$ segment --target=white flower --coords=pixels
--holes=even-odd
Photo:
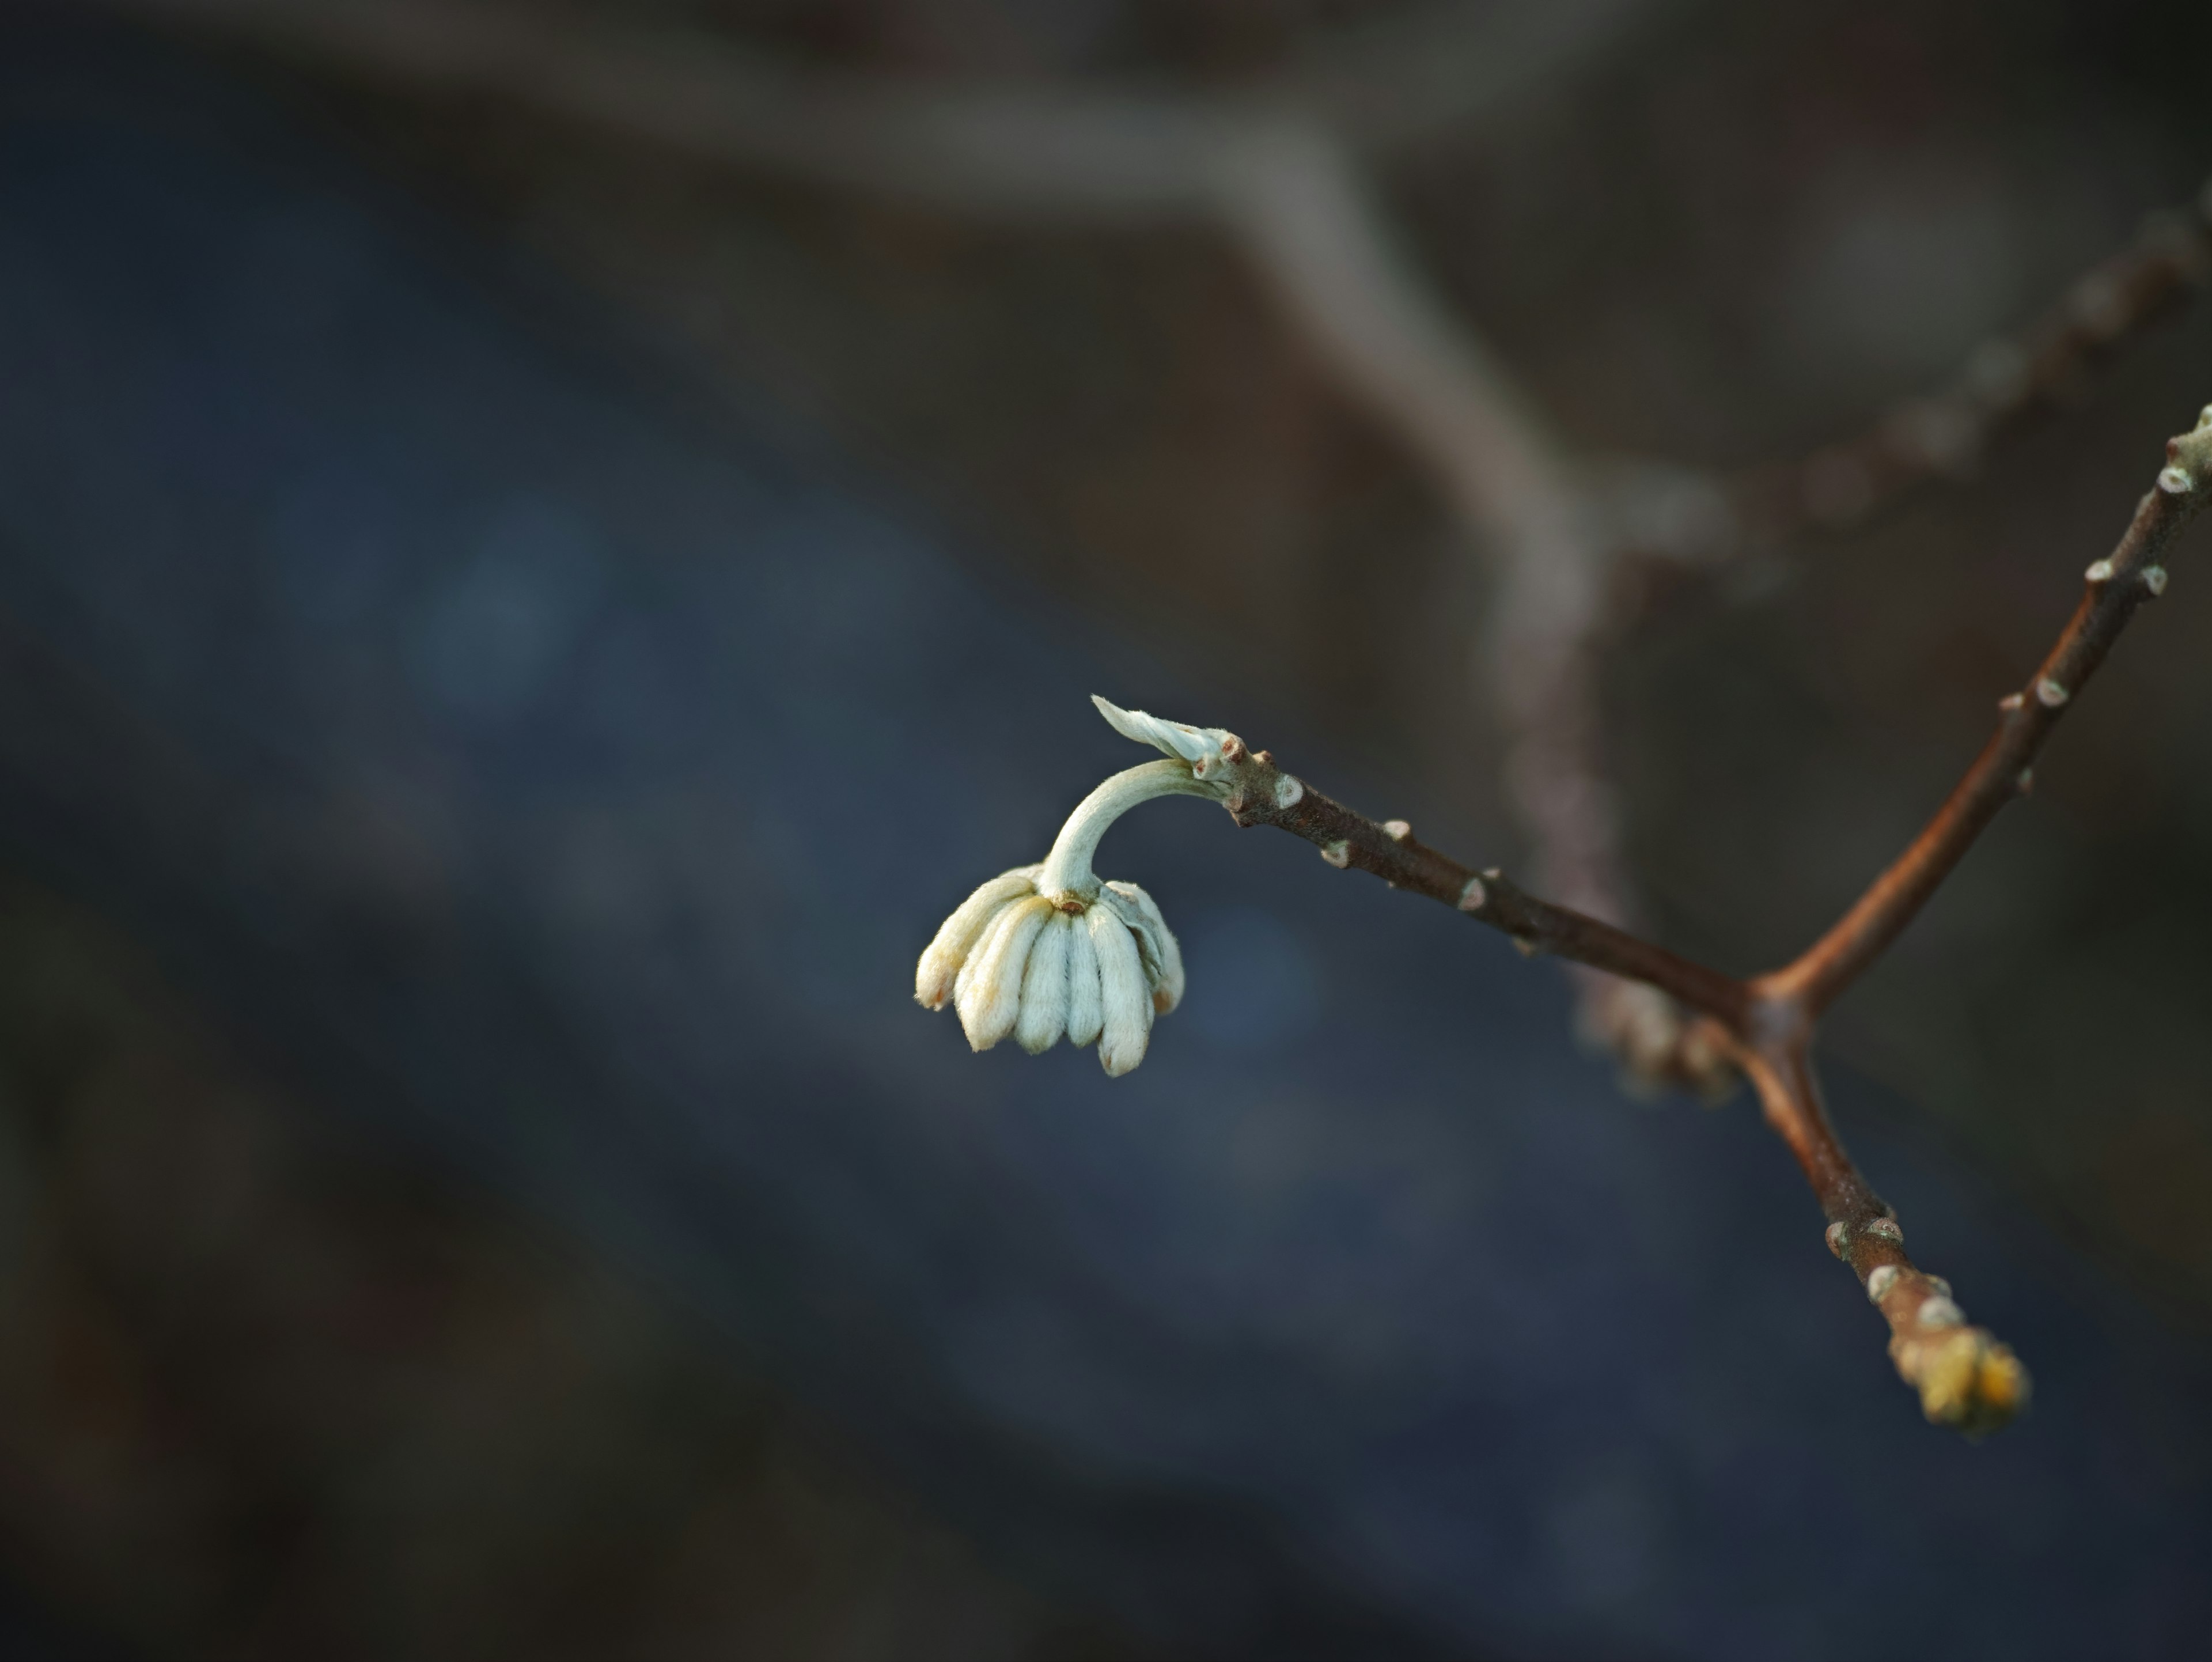
[[[1218,795],[1219,762],[1242,753],[1241,742],[1224,732],[1169,722],[1093,699],[1109,723],[1126,736],[1160,747],[1170,758],[1115,774],[1088,795],[1066,822],[1044,862],[1013,869],[981,886],[951,914],[921,957],[916,973],[916,1000],[931,1010],[952,1001],[972,1046],[980,1052],[1010,1036],[1034,1055],[1066,1038],[1077,1047],[1097,1042],[1101,1063],[1110,1076],[1127,1073],[1143,1060],[1153,1020],[1179,1004],[1186,984],[1179,947],[1152,898],[1135,884],[1097,880],[1091,861],[1107,825],[1139,802],[1169,794]]]

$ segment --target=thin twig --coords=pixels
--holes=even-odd
[[[1761,464],[1727,478],[1699,478],[1668,470],[1626,482],[1626,502],[1617,503],[1630,567],[1713,569],[1745,557],[1772,554],[1818,533],[1837,533],[1866,524],[1929,485],[1971,478],[1996,443],[2080,401],[2094,373],[2212,286],[2212,181],[2191,202],[2148,215],[2132,241],[2076,278],[2057,301],[2017,336],[1984,340],[1946,385],[1892,405],[1865,431],[1797,457]],[[1638,514],[1638,494],[1656,489],[1670,497],[1656,514]],[[1686,485],[1696,491],[1690,513],[1680,511]],[[1657,521],[1661,535],[1632,522],[1639,518]]]
[[[2138,606],[2163,593],[2166,578],[2162,561],[2166,549],[2212,495],[2212,407],[2195,432],[2168,442],[2169,465],[2142,502],[2112,554],[2087,568],[2083,598],[2028,685],[2002,699],[1997,729],[1968,771],[1917,839],[1819,941],[1794,963],[1762,980],[1765,992],[1799,1001],[1817,1017],[1897,937],[2005,804],[2031,788],[2033,762],[2069,705],[2095,672]]]
[[[1267,825],[1287,831],[1315,844],[1331,866],[1368,871],[1395,887],[1438,901],[1506,934],[1528,955],[1546,954],[1660,989],[1685,1004],[1735,1027],[1745,1020],[1750,996],[1744,983],[1578,910],[1539,898],[1492,868],[1479,873],[1416,839],[1405,821],[1376,822],[1332,799],[1277,765],[1270,752],[1240,752],[1220,774],[1229,813],[1240,826]]]
[[[1811,1044],[1820,1014],[1895,940],[2005,804],[2030,788],[2032,764],[2063,711],[2100,665],[2137,607],[2165,589],[2164,551],[2212,496],[2212,406],[2191,432],[2168,441],[2166,467],[2142,502],[2113,554],[2087,569],[2085,594],[2027,688],[2004,699],[1998,730],[1921,835],[1820,940],[1787,967],[1751,980],[1748,1020],[1729,1026],[1723,1037],[1759,1092],[1767,1121],[1789,1142],[1829,1219],[1829,1246],[1853,1269],[1892,1328],[1891,1353],[1901,1375],[1919,1391],[1927,1417],[1977,1434],[2004,1423],[2026,1400],[2029,1385],[2016,1357],[1984,1329],[1967,1325],[1946,1283],[1919,1270],[1904,1253],[1901,1227],[1856,1170],[1826,1114],[1811,1062]]]
[[[1826,1115],[1810,1059],[1810,1027],[1769,1008],[1759,1011],[1759,1038],[1735,1047],[1735,1059],[1754,1084],[1767,1122],[1792,1148],[1829,1221],[1826,1239],[1831,1251],[1851,1269],[1891,1328],[1890,1354],[1901,1377],[1917,1391],[1927,1419],[1977,1436],[2002,1428],[2025,1406],[2031,1389],[2027,1373],[2012,1352],[1984,1328],[1967,1324],[1947,1282],[1919,1270],[1905,1253],[1903,1231],[1893,1210],[1875,1196],[1850,1159]]]
[[[1869,432],[1852,441],[1825,447],[1802,460],[1755,472],[1737,481],[1731,491],[1747,549],[1771,549],[1812,529],[1839,529],[1868,521],[1923,484],[1971,474],[1995,441],[2081,399],[2091,372],[2185,304],[2212,279],[2212,186],[2189,204],[2149,216],[2134,241],[2078,278],[2058,301],[2016,338],[1984,343],[1948,387],[1894,405]]]

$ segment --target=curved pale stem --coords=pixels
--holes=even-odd
[[[1162,796],[1181,794],[1213,797],[1218,794],[1212,785],[1194,778],[1188,763],[1164,758],[1113,775],[1086,796],[1065,822],[1036,880],[1037,893],[1048,897],[1072,892],[1087,902],[1095,898],[1100,886],[1091,862],[1104,831],[1120,816],[1139,803]]]

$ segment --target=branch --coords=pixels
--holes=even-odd
[[[2079,400],[2092,374],[2193,300],[2212,280],[2212,180],[2191,202],[2148,215],[2133,240],[2077,278],[2060,298],[2018,336],[1985,340],[1945,386],[1892,405],[1866,431],[1796,458],[1764,464],[1719,482],[1667,472],[1625,481],[1622,534],[1638,563],[1701,569],[1778,551],[1817,531],[1836,532],[1866,523],[1931,484],[1969,478],[1993,445]],[[1632,523],[1639,516],[1658,521],[1656,533]],[[1683,512],[1686,485],[1698,494]]]
[[[1810,1044],[1819,1016],[1897,938],[2004,805],[2030,788],[2032,764],[2065,709],[2099,667],[2138,606],[2165,590],[2164,552],[2212,496],[2212,406],[2191,433],[2168,441],[2166,466],[2142,500],[2113,554],[2087,569],[2084,596],[2027,690],[2006,697],[1997,731],[1921,835],[1819,941],[1787,967],[1751,981],[1750,1020],[1729,1032],[1737,1062],[1754,1081],[1768,1122],[1790,1144],[1830,1221],[1829,1247],[1851,1267],[1892,1328],[1891,1353],[1901,1375],[1919,1391],[1927,1417],[1975,1434],[2003,1424],[2026,1400],[2029,1385],[2016,1357],[1984,1330],[1967,1325],[1946,1283],[1919,1270],[1904,1253],[1902,1229],[1856,1170],[1826,1117],[1810,1062]]]
[[[1902,1227],[1853,1164],[1827,1116],[1810,1058],[1818,1019],[1838,995],[1899,934],[2005,803],[2027,789],[2034,758],[2139,606],[2165,590],[2164,553],[2212,496],[2212,405],[2191,432],[2168,441],[2166,462],[2112,556],[2088,568],[2085,595],[2027,690],[2003,699],[1999,729],[1926,829],[1822,939],[1784,969],[1740,982],[1578,911],[1536,898],[1492,870],[1476,873],[1416,841],[1404,821],[1374,822],[1323,795],[1231,735],[1219,734],[1219,765],[1208,752],[1199,769],[1240,825],[1273,825],[1315,843],[1330,865],[1367,870],[1505,931],[1524,947],[1657,989],[1703,1018],[1687,1029],[1682,1049],[1723,1056],[1752,1079],[1768,1123],[1790,1145],[1826,1217],[1829,1249],[1850,1266],[1891,1328],[1890,1355],[1931,1420],[1976,1435],[2004,1425],[2027,1401],[2030,1383],[2016,1356],[1985,1329],[1967,1324],[1946,1282],[1919,1269],[1904,1251]]]
[[[1903,1233],[1893,1211],[1875,1196],[1851,1161],[1827,1117],[1810,1061],[1811,1029],[1797,1010],[1770,1004],[1756,1008],[1750,1040],[1735,1043],[1733,1056],[1756,1087],[1767,1123],[1790,1146],[1829,1221],[1825,1238],[1830,1251],[1850,1267],[1891,1328],[1890,1354],[1901,1378],[1919,1394],[1925,1418],[1976,1437],[2000,1428],[2025,1406],[2032,1390],[2027,1373],[2011,1351],[1984,1328],[1967,1325],[1946,1281],[1919,1270],[1905,1253]]]
[[[1496,868],[1477,872],[1415,839],[1405,821],[1376,822],[1323,794],[1277,765],[1269,752],[1249,752],[1231,737],[1226,767],[1214,776],[1232,819],[1241,826],[1270,825],[1313,843],[1330,866],[1368,871],[1396,888],[1428,897],[1506,934],[1528,955],[1546,954],[1659,989],[1681,1002],[1732,1026],[1741,1024],[1750,1004],[1745,984],[1574,909],[1543,900],[1510,881]]]
[[[1510,935],[1527,953],[1548,953],[1592,970],[1657,989],[1705,1018],[1689,1027],[1683,1047],[1710,1069],[1725,1058],[1754,1081],[1769,1124],[1791,1147],[1828,1220],[1828,1247],[1851,1267],[1892,1329],[1891,1354],[1901,1377],[1918,1392],[1926,1418],[1975,1436],[2002,1428],[2028,1400],[2028,1376],[2010,1350],[1983,1328],[1967,1326],[1947,1282],[1920,1271],[1904,1253],[1902,1227],[1855,1167],[1827,1117],[1809,1062],[1812,1023],[1802,1002],[1686,959],[1595,919],[1528,894],[1492,869],[1479,874],[1415,840],[1405,821],[1375,822],[1328,798],[1231,737],[1223,749],[1229,764],[1214,776],[1238,825],[1271,825],[1314,843],[1331,866],[1370,871],[1392,886],[1439,901]]]
[[[2139,606],[2165,592],[2164,551],[2212,496],[2212,406],[2208,406],[2196,429],[2167,443],[2168,465],[2144,498],[2112,556],[2087,568],[2084,594],[2073,615],[2027,687],[2002,699],[1998,728],[1960,782],[1915,841],[1823,937],[1796,962],[1761,980],[1769,995],[1799,1001],[1811,1015],[1819,1014],[1895,940],[2005,804],[2031,788],[2033,763],[2070,703],[2088,681]]]
[[[1688,1027],[1682,1048],[1708,1069],[1726,1061],[1753,1081],[1767,1121],[1795,1154],[1828,1221],[1828,1247],[1851,1267],[1892,1329],[1891,1354],[1901,1376],[1918,1392],[1926,1418],[1976,1436],[2002,1427],[2028,1400],[2029,1379],[2013,1353],[1984,1328],[1967,1326],[1947,1282],[1920,1271],[1904,1253],[1902,1227],[1856,1168],[1826,1115],[1810,1062],[1814,1016],[1804,1001],[1772,977],[1741,982],[1582,913],[1536,898],[1490,869],[1479,874],[1416,840],[1405,821],[1376,822],[1322,794],[1231,735],[1222,735],[1221,757],[1205,774],[1239,826],[1273,825],[1312,842],[1331,866],[1369,871],[1396,887],[1437,900],[1510,935],[1524,952],[1550,953],[1608,976],[1657,989],[1705,1018]]]

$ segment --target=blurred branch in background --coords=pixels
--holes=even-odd
[[[1659,491],[1685,485],[1662,477],[1643,486],[1653,499],[1642,515],[1657,534],[1625,523],[1619,533],[1639,561],[1692,569],[1775,553],[1814,533],[1849,530],[1891,510],[1922,486],[1971,478],[1993,445],[2084,397],[2091,374],[2194,300],[2212,279],[2212,180],[2191,202],[2148,215],[2135,240],[2081,276],[2053,306],[2017,336],[1982,343],[1952,380],[1930,393],[1899,399],[1863,434],[1821,446],[1805,456],[1771,461],[1711,487],[1718,496],[1691,504],[1702,511],[1663,513]]]
[[[782,169],[818,184],[903,195],[942,208],[1018,217],[1207,217],[1231,229],[1338,385],[1422,460],[1493,573],[1498,595],[1480,661],[1482,691],[1507,735],[1506,789],[1540,886],[1563,904],[1624,925],[1638,921],[1603,753],[1597,676],[1611,562],[1564,450],[1482,340],[1423,279],[1393,234],[1361,160],[1467,124],[1489,106],[1603,46],[1654,6],[1645,0],[1518,8],[1449,8],[1357,32],[1341,52],[1316,48],[1278,84],[1183,94],[960,84],[777,64],[722,41],[587,23],[558,29],[494,6],[361,3],[355,0],[118,0],[118,4],[463,93],[493,93],[753,168]],[[1577,970],[1586,1034],[1617,1053],[1635,1079],[1712,1085],[1711,1072],[1683,1063],[1680,1016],[1652,989]]]
[[[102,0],[117,9],[233,34],[359,72],[438,86],[451,94],[506,98],[746,167],[782,170],[820,185],[902,195],[948,209],[1021,217],[1209,215],[1218,207],[1222,159],[1254,131],[1287,119],[1311,123],[1364,155],[1382,155],[1451,133],[1516,92],[1612,42],[1624,26],[1680,0],[1578,0],[1529,7],[1437,7],[1337,32],[1313,42],[1281,76],[1255,84],[1187,91],[819,69],[745,48],[728,35],[569,8],[556,25],[544,13],[487,0]]]
[[[2076,396],[2088,371],[2183,303],[2212,273],[2212,187],[2191,207],[2153,217],[2134,245],[2094,269],[2021,339],[1986,344],[1949,388],[1896,405],[1869,434],[1723,479],[1662,462],[1577,456],[1561,441],[1483,340],[1407,257],[1371,182],[1376,162],[1463,131],[1519,90],[1598,54],[1666,0],[1609,0],[1524,7],[1443,7],[1379,19],[1315,40],[1267,78],[1200,90],[996,80],[810,67],[743,47],[726,35],[573,13],[559,23],[485,0],[106,0],[112,5],[449,94],[501,97],[740,167],[981,216],[1098,222],[1212,222],[1232,234],[1334,383],[1419,459],[1491,572],[1494,600],[1476,658],[1483,700],[1505,739],[1503,783],[1539,887],[1564,905],[1629,928],[1640,921],[1606,758],[1601,665],[1656,575],[1699,571],[1869,519],[1923,484],[1963,476],[1996,440]],[[1583,1032],[1620,1059],[1629,1083],[1718,1087],[1717,1055],[1655,989],[1576,966]]]

